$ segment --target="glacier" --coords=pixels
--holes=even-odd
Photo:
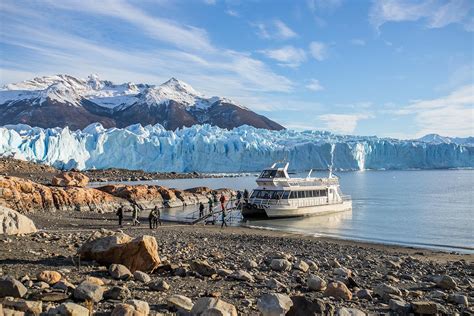
[[[114,128],[106,129],[96,122],[81,130],[72,131],[68,127],[46,129],[19,124],[0,126],[0,156],[7,156],[19,159],[43,163],[62,169],[76,168],[80,170],[114,168],[141,169],[146,171],[171,172],[246,172],[259,171],[277,161],[289,161],[291,170],[325,170],[332,164],[334,170],[397,169],[468,168],[474,167],[474,146],[448,141],[401,140],[371,136],[358,136],[338,135],[322,131],[299,131],[289,130],[273,131],[247,126],[243,126],[230,130],[208,125],[200,125],[169,131],[159,124],[152,126],[131,125],[125,128]]]

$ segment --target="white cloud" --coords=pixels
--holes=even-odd
[[[214,5],[218,2],[215,0],[203,0],[204,3],[208,5]]]
[[[427,134],[434,133],[440,134],[444,136],[457,136],[461,137],[474,135],[474,84],[470,84],[459,88],[447,96],[435,99],[427,100],[415,100],[409,105],[395,112],[397,115],[414,115],[415,121],[419,130],[417,133],[417,138]]]
[[[277,32],[277,37],[281,38],[282,39],[287,39],[297,37],[297,34],[284,23],[280,20],[278,20],[274,21]]]
[[[87,13],[103,15],[117,18],[132,24],[140,28],[150,36],[163,42],[171,44],[183,49],[204,50],[212,50],[213,48],[208,37],[207,32],[203,29],[187,25],[183,25],[171,20],[149,15],[135,6],[123,0],[106,0],[102,1],[88,0],[79,1],[66,0],[64,1],[52,1],[47,3],[51,5],[65,10],[82,11]]]
[[[328,56],[328,52],[327,45],[321,42],[313,41],[315,42],[311,42],[309,47],[310,49],[311,54],[316,60],[321,61],[327,58]]]
[[[262,61],[252,57],[248,54],[213,46],[208,40],[206,46],[210,49],[194,50],[189,47],[183,50],[179,44],[177,48],[149,48],[135,47],[133,38],[128,41],[126,47],[102,40],[101,36],[80,36],[79,28],[75,26],[74,33],[66,28],[59,27],[51,28],[47,22],[54,16],[61,17],[61,11],[47,9],[34,17],[28,9],[17,10],[16,15],[4,15],[6,19],[0,31],[0,43],[16,46],[23,54],[34,54],[35,57],[24,60],[9,56],[2,57],[2,67],[11,71],[41,74],[66,73],[83,77],[93,72],[98,73],[107,79],[120,82],[127,81],[160,83],[172,76],[177,76],[209,94],[225,96],[239,95],[243,96],[269,92],[289,92],[292,88],[293,84],[289,79],[274,72]],[[19,77],[11,72],[2,71],[1,81],[6,84]],[[130,22],[140,30],[147,30],[150,26]],[[129,23],[128,12],[119,18]],[[190,29],[177,24],[171,25],[185,31]],[[146,36],[156,39],[153,34],[145,32]],[[30,75],[20,79],[31,79]]]
[[[324,87],[320,84],[319,80],[315,79],[311,79],[309,83],[306,86],[307,89],[314,91],[319,91],[324,90]]]
[[[348,134],[353,133],[356,128],[359,121],[362,120],[371,118],[375,117],[371,114],[367,113],[361,113],[357,114],[326,114],[318,116],[318,119],[324,123],[327,130],[337,133]]]
[[[240,17],[239,13],[237,11],[230,9],[229,9],[225,11],[225,13],[231,16],[236,17]]]
[[[276,60],[280,62],[282,66],[297,67],[306,60],[306,52],[302,49],[287,45],[278,49],[269,50],[265,50],[259,51],[269,58]]]
[[[355,38],[357,39],[353,39],[349,42],[351,42],[351,44],[359,46],[365,46],[366,44],[365,40],[361,39],[359,39]]]
[[[313,12],[321,10],[330,9],[334,9],[338,7],[342,4],[342,0],[307,0],[307,5],[309,9]]]
[[[283,22],[277,19],[268,24],[262,23],[256,23],[250,24],[257,28],[257,35],[263,38],[268,39],[272,39],[285,40],[297,37],[297,33],[295,32]]]
[[[470,0],[450,0],[446,1],[438,0],[424,0],[420,1],[396,0],[378,0],[373,2],[371,9],[370,7],[369,17],[370,23],[378,30],[384,24],[388,22],[416,21],[421,19],[425,19],[427,28],[440,28],[453,23],[463,24],[466,30],[470,30],[470,26],[471,20],[470,13],[474,8],[474,3]]]

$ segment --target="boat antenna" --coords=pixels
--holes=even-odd
[[[313,170],[314,169],[310,169],[309,174],[308,172],[307,178],[310,178],[311,176],[311,174]]]
[[[334,143],[331,143],[331,148],[330,152],[331,156],[331,159],[329,167],[329,178],[332,178],[333,174],[334,157],[335,145]]]

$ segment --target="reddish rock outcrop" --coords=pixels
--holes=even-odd
[[[155,237],[145,235],[134,239],[123,233],[104,230],[92,233],[88,241],[77,251],[83,260],[94,260],[99,263],[104,265],[117,264],[125,265],[132,273],[136,271],[151,272],[161,263],[158,253],[158,246]]]
[[[50,212],[59,211],[82,211],[105,212],[113,212],[121,205],[131,205],[128,201],[109,194],[102,191],[90,188],[70,187],[51,187],[43,185],[21,178],[0,176],[0,205],[4,205],[21,213],[40,211],[46,211]]]
[[[54,176],[52,180],[52,185],[56,186],[71,187],[69,186],[76,187],[86,187],[89,182],[89,178],[83,174],[79,172],[64,172],[62,173]]]
[[[164,201],[162,196],[160,192],[161,191],[159,186],[147,185],[119,185],[108,185],[101,187],[97,188],[97,189],[110,194],[114,196],[122,198],[127,200],[136,202],[140,206],[145,209],[151,209],[156,206],[162,207]]]

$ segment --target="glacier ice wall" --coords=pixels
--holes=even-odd
[[[151,171],[174,171],[225,172],[258,171],[274,162],[284,160],[290,161],[291,168],[295,170],[327,169],[333,160],[334,169],[352,170],[373,169],[447,168],[474,167],[474,147],[449,143],[434,143],[412,140],[400,140],[385,138],[335,135],[328,132],[312,131],[299,132],[290,130],[272,131],[243,126],[230,130],[207,125],[197,126],[171,131],[165,130],[161,125],[149,126],[133,125],[123,129],[114,128],[105,129],[99,124],[91,124],[83,130],[72,131],[67,128],[55,128],[45,129],[21,125],[9,125],[0,127],[0,155],[49,164],[59,168],[98,169],[115,167]]]

